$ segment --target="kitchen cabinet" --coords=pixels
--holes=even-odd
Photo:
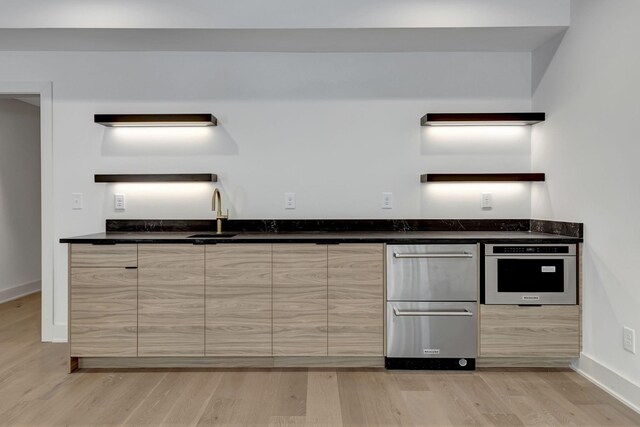
[[[138,356],[204,356],[205,322],[205,246],[183,244],[150,244],[138,246]]]
[[[273,356],[327,356],[328,320],[327,245],[305,244],[275,244],[273,248]]]
[[[328,356],[383,356],[383,332],[384,324],[383,313],[384,253],[382,244],[342,244],[328,246]]]
[[[79,245],[75,244],[70,246],[70,275],[69,312],[70,320],[69,333],[70,353],[71,357],[92,357],[96,356],[115,357],[136,356],[137,352],[137,264],[137,245]]]
[[[576,305],[554,305],[532,306],[502,305],[480,305],[480,357],[531,357],[562,358],[578,357],[580,350],[580,307]]]
[[[272,356],[272,244],[220,244],[206,246],[206,356]]]

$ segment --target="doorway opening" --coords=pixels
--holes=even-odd
[[[0,302],[2,311],[16,309],[28,310],[31,314],[23,319],[38,326],[23,332],[40,336],[40,317],[42,278],[42,225],[41,156],[41,127],[40,94],[25,93],[23,94],[0,94],[0,237]]]

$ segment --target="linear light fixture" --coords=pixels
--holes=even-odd
[[[465,173],[461,174],[425,174],[421,175],[421,183],[444,182],[541,182],[545,181],[545,173],[482,173],[468,174]]]
[[[203,174],[96,174],[93,179],[96,183],[141,182],[217,182],[217,174],[205,173]]]
[[[427,113],[421,119],[421,126],[505,126],[532,125],[541,122],[545,120],[545,113],[541,112],[526,112],[522,113]]]
[[[94,122],[107,127],[181,127],[206,126],[217,126],[217,119],[212,114],[205,113],[201,114],[94,114]]]

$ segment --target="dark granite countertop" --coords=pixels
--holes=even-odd
[[[228,243],[367,243],[412,244],[449,243],[494,243],[498,242],[519,243],[576,243],[583,242],[582,238],[564,235],[525,231],[376,231],[368,232],[364,231],[352,232],[239,232],[234,237],[216,238],[189,238],[195,234],[202,234],[202,232],[113,232],[99,233],[60,239],[60,243],[105,244],[128,243],[148,244],[153,243],[184,243],[205,244]]]

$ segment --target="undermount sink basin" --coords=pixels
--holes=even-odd
[[[224,232],[219,234],[215,233],[203,234],[197,234],[189,236],[187,237],[190,238],[199,238],[203,239],[218,238],[229,238],[237,235],[237,233],[224,233]]]

